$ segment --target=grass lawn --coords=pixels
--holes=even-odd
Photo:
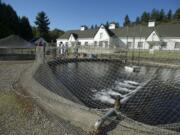
[[[154,51],[154,54],[150,54],[149,51],[145,50],[146,51],[142,50],[144,51],[141,50],[140,52],[137,50],[133,51],[129,51],[128,53],[128,56],[131,57],[134,55],[135,57],[139,57],[139,53],[140,55],[140,57],[149,58],[155,58],[166,59],[170,59],[179,60],[180,58],[180,51]]]

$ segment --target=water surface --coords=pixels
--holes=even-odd
[[[126,72],[121,64],[117,62],[79,62],[77,63],[73,62],[71,63],[67,63],[61,64],[51,68],[56,79],[56,83],[60,82],[74,95],[87,106],[93,108],[103,108],[112,107],[116,96],[120,95],[122,99],[128,94],[136,89],[143,84],[148,81],[149,83],[139,90],[135,95],[130,98],[126,104],[123,104],[121,112],[122,111],[128,116],[138,121],[153,125],[160,124],[164,124],[178,122],[180,121],[180,70],[176,69],[172,69],[149,67],[141,67],[140,73],[132,73]]]

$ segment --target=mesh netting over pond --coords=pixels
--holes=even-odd
[[[180,131],[180,69],[176,68],[167,68],[163,66],[154,66],[151,62],[151,66],[139,65],[139,72],[130,72],[125,69],[126,63],[120,58],[115,59],[109,58],[103,59],[94,58],[70,59],[65,59],[57,58],[50,61],[46,63],[40,65],[34,76],[37,81],[51,91],[65,98],[74,102],[99,111],[107,110],[113,107],[116,97],[120,96],[122,102],[121,113],[127,118],[129,123],[133,123],[138,122],[157,127],[169,129],[178,132]],[[160,130],[158,134],[162,134]],[[137,129],[139,131],[141,130]]]

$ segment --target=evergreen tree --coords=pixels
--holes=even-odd
[[[9,5],[3,4],[5,3],[0,3],[0,38],[3,38],[10,35],[14,34],[18,34],[19,32],[19,22],[18,17],[15,10]]]
[[[28,18],[23,16],[23,17],[19,19],[19,25],[20,23],[19,28],[19,35],[23,38],[27,40],[31,40],[33,37],[32,29],[29,22]]]
[[[172,10],[169,10],[167,14],[167,20],[170,21],[172,20]]]
[[[120,25],[117,21],[116,26],[118,29],[120,26]]]
[[[159,20],[160,22],[164,22],[166,18],[165,13],[163,9],[162,8],[159,14]]]
[[[96,23],[95,28],[96,29],[98,29],[98,25]]]
[[[150,19],[150,14],[144,11],[141,17],[141,22],[144,23],[148,23],[148,22]]]
[[[180,20],[180,8],[179,8],[175,11],[174,16],[175,21],[176,20]]]
[[[105,25],[106,28],[110,27],[109,26],[109,22],[107,21]]]
[[[151,13],[151,15],[150,19],[155,21],[158,22],[160,21],[160,15],[159,10],[153,9]]]
[[[41,37],[42,37],[48,41],[50,40],[49,37],[48,33],[49,31],[49,26],[50,22],[45,12],[42,11],[41,13],[40,11],[36,17],[35,25],[36,24],[37,25],[37,29]]]
[[[91,25],[91,29],[94,29],[94,25]]]
[[[136,24],[140,24],[140,19],[141,18],[137,17],[135,23]]]
[[[131,23],[131,22],[128,15],[126,15],[124,19],[124,21],[123,25],[125,26],[129,26]]]

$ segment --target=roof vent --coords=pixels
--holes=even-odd
[[[148,27],[155,27],[155,21],[149,21],[148,23]]]
[[[88,26],[84,25],[80,27],[80,30],[83,31],[87,29],[87,27]]]
[[[115,29],[116,27],[116,23],[113,22],[109,24],[109,29]]]

